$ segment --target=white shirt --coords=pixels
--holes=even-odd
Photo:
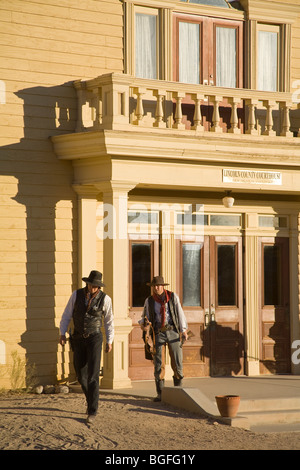
[[[187,323],[186,318],[181,305],[180,302],[178,295],[175,293],[173,293],[174,297],[174,306],[178,313],[178,317],[180,332],[182,332],[186,330],[188,326],[187,327]],[[161,308],[161,304],[160,303],[155,301],[154,304],[154,309],[156,317],[156,321],[157,323],[161,323],[161,316],[160,312]],[[169,322],[171,318],[168,303],[165,304],[166,310],[165,308],[166,316],[166,323],[170,323]],[[147,318],[149,319],[149,310],[148,299],[146,299],[144,306],[144,311]],[[143,323],[143,319],[139,322]]]
[[[105,313],[104,316],[104,325],[106,337],[106,341],[108,344],[112,344],[114,337],[114,323],[113,318],[112,303],[111,298],[107,295],[105,295],[103,307]],[[68,326],[72,318],[73,311],[76,299],[76,291],[74,291],[71,296],[67,304],[62,316],[60,324],[60,334],[64,336],[67,331]]]

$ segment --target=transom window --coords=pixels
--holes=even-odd
[[[200,4],[212,6],[217,6],[222,7],[229,8],[229,6],[226,0],[179,0],[182,2],[194,4]]]

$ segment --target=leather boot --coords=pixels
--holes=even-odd
[[[182,378],[177,378],[173,376],[173,380],[174,386],[181,386],[182,384]]]
[[[154,399],[155,402],[160,402],[161,400],[161,393],[164,386],[164,379],[162,380],[157,380],[155,381],[157,393],[157,395]]]

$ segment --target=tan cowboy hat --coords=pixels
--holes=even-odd
[[[100,287],[105,285],[102,281],[102,273],[98,271],[94,270],[92,271],[91,271],[88,278],[84,277],[82,280],[87,283]]]
[[[169,284],[164,282],[164,278],[161,276],[156,276],[152,279],[151,283],[145,283],[149,286],[162,285],[169,285]]]

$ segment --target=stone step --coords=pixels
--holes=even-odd
[[[162,400],[171,405],[196,413],[209,416],[233,427],[237,427],[252,430],[262,429],[267,426],[273,427],[276,426],[282,426],[289,424],[295,426],[299,424],[300,431],[300,398],[296,397],[288,398],[270,398],[241,400],[237,416],[234,418],[227,418],[221,417],[218,410],[215,402],[203,394],[199,389],[187,388],[166,387],[163,391]]]
[[[300,409],[289,409],[287,410],[272,410],[256,412],[239,413],[238,416],[242,417],[246,417],[249,421],[250,428],[255,425],[268,424],[277,424],[296,423],[300,423]]]
[[[239,414],[244,414],[247,412],[264,411],[289,410],[300,409],[300,397],[289,397],[287,398],[274,398],[252,399],[254,400],[244,399],[246,400],[241,399],[239,409]]]

